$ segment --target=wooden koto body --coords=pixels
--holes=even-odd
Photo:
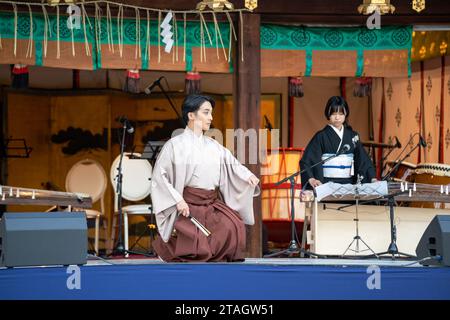
[[[35,205],[58,206],[72,206],[78,208],[92,208],[92,199],[89,195],[81,193],[75,193],[54,191],[7,186],[0,186],[0,205]]]

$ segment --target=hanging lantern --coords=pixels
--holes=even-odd
[[[378,11],[380,15],[381,14],[393,13],[395,11],[395,7],[394,6],[390,4],[390,0],[364,0],[363,4],[361,4],[358,8],[358,13],[366,15],[370,15],[376,11]]]
[[[201,93],[201,77],[199,73],[195,71],[191,72],[187,72],[185,79],[185,93],[186,95],[193,94],[197,94]]]
[[[23,64],[16,64],[13,66],[12,73],[12,87],[15,88],[21,89],[22,88],[28,88],[29,76],[28,66]]]
[[[416,12],[420,12],[425,9],[426,3],[425,5],[425,0],[413,0],[412,3],[412,7]]]
[[[128,69],[127,72],[126,78],[124,86],[123,91],[130,93],[139,93],[140,91],[139,85],[140,81],[140,78],[139,69]]]
[[[447,51],[447,46],[448,46],[446,42],[444,41],[443,40],[440,46],[440,51],[441,55],[445,55]]]
[[[55,6],[59,4],[60,2],[60,0],[47,0],[47,3],[51,6]],[[65,3],[70,5],[71,4],[76,4],[74,3],[79,2],[81,1],[73,0],[64,0]]]
[[[368,77],[362,77],[356,79],[353,94],[356,97],[366,97],[371,95],[372,82],[372,78]]]
[[[289,79],[289,96],[292,97],[303,97],[304,95],[303,85],[303,81],[301,77],[292,77],[290,78]]]
[[[245,0],[245,6],[248,10],[252,11],[258,7],[258,1],[256,0]]]
[[[202,0],[196,5],[196,9],[202,11],[206,9],[208,6],[211,10],[216,11],[223,11],[225,8],[229,10],[233,10],[234,9],[234,5],[230,2],[226,0]]]

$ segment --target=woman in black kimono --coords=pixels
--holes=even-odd
[[[303,184],[309,183],[308,188],[312,187],[316,187],[323,183],[331,181],[337,183],[356,183],[358,175],[363,177],[361,182],[366,183],[376,181],[374,168],[372,162],[363,147],[358,134],[348,125],[346,121],[349,114],[349,108],[347,103],[343,97],[337,96],[333,96],[328,101],[325,108],[325,116],[329,123],[321,130],[316,133],[307,146],[300,162],[300,167],[302,170],[308,168],[317,163],[338,153],[338,156],[312,168],[305,171],[301,176]]]

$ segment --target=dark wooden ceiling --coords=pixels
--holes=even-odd
[[[261,14],[261,21],[268,23],[313,24],[348,25],[361,25],[365,24],[367,17],[359,14],[356,9],[364,0],[259,0],[258,7],[255,12]],[[391,0],[391,2],[396,8],[395,13],[382,16],[382,23],[391,25],[410,24],[446,24],[450,25],[450,0],[426,0],[426,9],[420,13],[415,12],[411,6],[411,0]],[[126,4],[159,9],[188,10],[194,9],[199,0],[126,0],[124,1],[117,1]],[[244,0],[229,0],[234,4],[236,8],[243,8],[244,4]],[[1,4],[0,10],[5,11],[11,11],[12,7],[9,5]],[[134,16],[133,10],[129,10],[125,13],[130,16]],[[21,11],[27,11],[27,6],[19,6]],[[42,0],[33,0],[24,2],[33,2],[40,3]]]

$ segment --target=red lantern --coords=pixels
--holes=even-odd
[[[28,66],[23,64],[15,64],[12,69],[12,87],[15,88],[28,88],[29,76]]]
[[[123,91],[130,93],[139,93],[140,91],[139,85],[140,81],[140,78],[139,69],[128,69],[127,72],[126,78],[124,86]]]
[[[356,79],[353,94],[356,97],[363,97],[370,96],[371,94],[372,82],[372,78],[370,77],[362,77]]]
[[[289,96],[292,97],[303,97],[304,95],[303,85],[303,81],[301,77],[292,77],[290,78],[289,79]]]
[[[193,94],[197,94],[201,93],[201,77],[199,73],[195,71],[191,72],[187,72],[185,79],[185,93],[186,95]]]

